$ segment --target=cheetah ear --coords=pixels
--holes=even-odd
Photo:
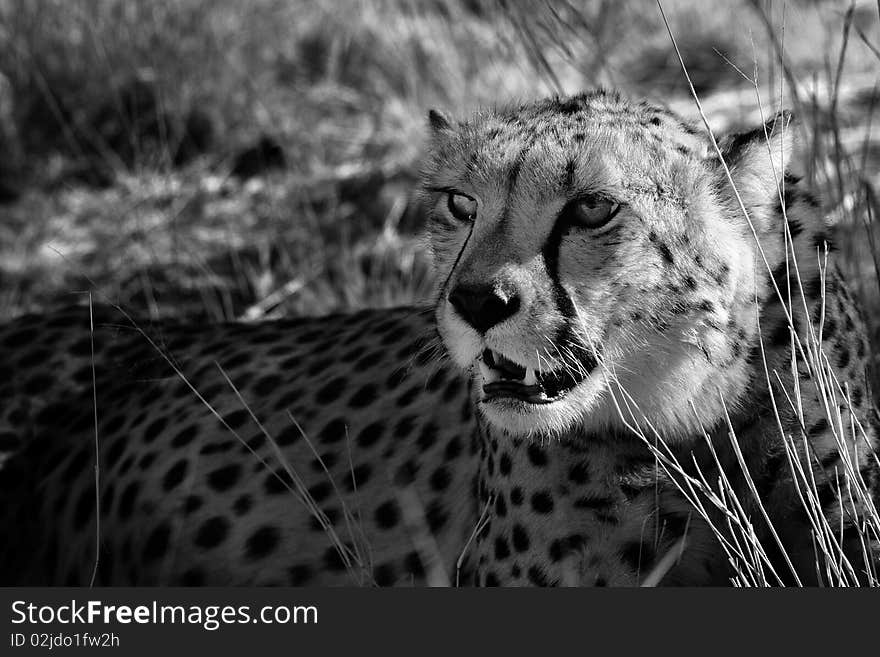
[[[775,203],[778,198],[778,186],[783,177],[792,155],[793,145],[791,121],[792,113],[786,110],[778,114],[764,124],[750,131],[728,136],[719,144],[737,191],[747,208],[763,207],[770,203]],[[719,171],[720,175],[726,177],[723,171]]]
[[[428,115],[428,119],[431,130],[436,135],[440,133],[452,131],[452,122],[445,114],[440,111],[435,109],[430,109]]]

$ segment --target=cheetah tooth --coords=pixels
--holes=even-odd
[[[484,381],[484,383],[491,383],[499,379],[501,377],[481,359],[478,362],[480,371]]]
[[[534,369],[530,367],[526,369],[526,374],[524,380],[524,385],[529,386],[536,385],[537,381],[536,375]]]

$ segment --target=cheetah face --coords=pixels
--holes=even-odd
[[[754,250],[743,221],[734,216],[718,193],[720,174],[707,156],[704,140],[664,110],[630,105],[601,93],[521,107],[506,113],[489,113],[458,125],[432,112],[433,143],[424,173],[425,198],[432,218],[430,240],[440,281],[436,311],[439,331],[452,359],[474,377],[478,408],[490,423],[515,434],[560,434],[574,430],[590,431],[624,424],[620,408],[629,409],[629,422],[645,421],[655,428],[694,426],[694,405],[720,410],[716,387],[726,393],[742,383],[744,372],[743,350],[729,340],[732,331],[747,340],[749,286],[735,285],[754,276]]]

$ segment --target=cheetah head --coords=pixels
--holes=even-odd
[[[666,110],[625,101],[613,94],[598,92],[483,113],[459,124],[434,111],[430,115],[431,143],[423,174],[423,196],[430,213],[430,240],[439,279],[436,314],[440,334],[452,359],[474,378],[478,408],[491,424],[512,433],[549,435],[612,428],[636,421],[673,437],[715,421],[740,398],[748,382],[748,346],[756,336],[755,283],[761,272],[755,236],[783,234],[774,215],[783,160],[789,159],[788,114],[754,131],[722,140],[722,152],[749,218],[744,215],[720,159],[705,137]],[[773,239],[767,249],[771,260],[782,247]]]

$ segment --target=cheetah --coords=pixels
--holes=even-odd
[[[865,373],[870,347],[856,306],[828,255],[830,241],[819,203],[793,171],[790,114],[716,142],[666,109],[601,91],[488,110],[460,122],[432,110],[421,187],[438,284],[430,306],[370,310],[348,315],[212,325],[143,321],[111,306],[77,307],[17,318],[0,331],[3,532],[0,584],[218,585],[728,585],[743,570],[774,584],[826,584],[833,573],[817,566],[817,542],[840,545],[843,577],[857,584],[874,576],[878,429]],[[735,518],[748,520],[760,554],[754,561],[731,534]],[[817,504],[804,503],[801,478],[811,482]],[[843,472],[854,473],[864,489],[853,494]],[[728,510],[695,493],[702,483]]]

